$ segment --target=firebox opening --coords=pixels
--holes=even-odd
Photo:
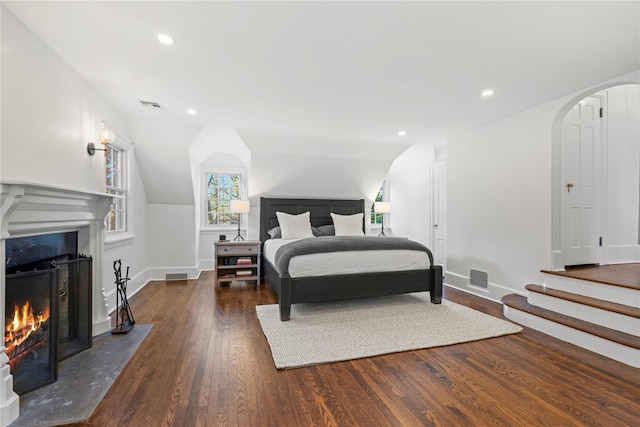
[[[5,346],[14,380],[14,392],[22,394],[57,380],[57,362],[91,347],[92,341],[92,258],[77,254],[77,231],[11,239],[6,240]]]

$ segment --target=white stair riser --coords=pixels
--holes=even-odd
[[[582,280],[547,274],[545,277],[545,286],[551,288],[612,302],[634,307],[640,307],[640,290],[621,287]]]
[[[540,317],[504,305],[503,312],[506,317],[515,322],[559,339],[573,344],[636,368],[640,368],[640,350],[629,347],[562,325],[556,323]]]
[[[529,291],[527,301],[532,305],[543,308],[592,323],[640,337],[640,319],[592,307],[542,294],[535,292]]]

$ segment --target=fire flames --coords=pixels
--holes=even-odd
[[[49,316],[48,309],[34,315],[31,305],[28,301],[21,307],[14,305],[14,310],[13,319],[6,327],[4,340],[6,351],[9,354],[16,348],[26,341],[30,335],[37,331],[42,324],[48,320]]]

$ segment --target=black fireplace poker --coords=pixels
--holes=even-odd
[[[135,323],[126,293],[127,287],[127,282],[130,280],[129,275],[129,267],[127,267],[125,276],[123,279],[121,272],[121,260],[119,259],[114,262],[113,266],[115,276],[116,292],[116,326],[111,330],[112,334],[128,333],[133,327]]]

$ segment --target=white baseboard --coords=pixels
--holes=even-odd
[[[211,271],[215,270],[215,259],[201,259],[198,263],[197,267],[196,268],[200,271]]]
[[[463,291],[495,302],[501,303],[501,300],[505,295],[514,294],[525,296],[528,294],[523,290],[517,290],[493,283],[489,282],[487,290],[476,286],[469,285],[469,277],[461,274],[445,271],[445,281],[446,285]]]
[[[127,285],[127,297],[130,298],[142,289],[151,281],[162,281],[166,280],[166,274],[176,274],[187,273],[187,280],[196,279],[199,277],[201,271],[194,267],[150,267],[130,279]],[[108,312],[111,313],[116,309],[116,290],[115,288],[106,294],[108,308]]]
[[[167,280],[166,277],[167,274],[187,274],[187,279],[196,279],[200,276],[200,271],[195,265],[190,267],[151,267],[147,269],[149,277],[149,280]]]
[[[608,264],[612,264],[635,263],[640,262],[640,245],[627,245],[611,246],[607,247],[607,255],[606,255]]]

